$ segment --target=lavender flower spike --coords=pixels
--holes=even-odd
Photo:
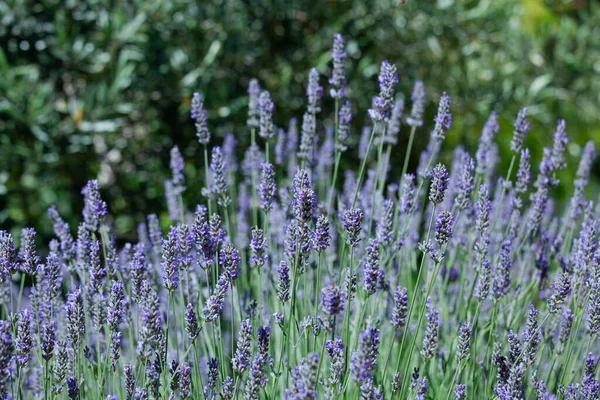
[[[265,213],[269,213],[272,208],[272,201],[275,196],[276,192],[275,176],[274,169],[273,165],[269,163],[263,163],[262,168],[262,177],[260,186],[259,191],[261,202],[261,207]]]
[[[435,118],[435,126],[432,134],[432,138],[438,142],[444,141],[446,133],[450,128],[452,123],[452,115],[450,112],[450,97],[444,92],[443,92],[439,102],[438,112]]]
[[[366,250],[366,258],[363,270],[364,280],[364,286],[366,294],[369,296],[375,293],[378,287],[380,280],[380,243],[375,239],[370,239],[369,244]]]
[[[350,372],[352,379],[360,383],[364,383],[369,379],[371,379],[371,373],[375,370],[379,351],[378,347],[380,342],[379,335],[379,329],[371,326],[367,325],[366,329],[360,332],[358,340],[358,345],[357,349],[353,351],[350,362]]]
[[[394,294],[394,306],[392,311],[392,315],[391,322],[395,329],[399,329],[405,326],[407,321],[408,307],[408,298],[407,289],[403,287],[397,287]]]
[[[425,90],[423,82],[416,79],[413,91],[411,97],[412,102],[413,102],[410,116],[407,119],[407,124],[415,128],[423,125],[423,117],[425,105]]]
[[[259,107],[259,136],[267,140],[271,139],[275,135],[275,131],[272,118],[273,113],[274,109],[274,104],[271,99],[269,91],[263,90],[260,94],[258,99]]]
[[[211,135],[207,125],[206,117],[206,113],[199,93],[195,92],[193,95],[191,103],[191,117],[194,121],[196,131],[196,135],[198,139],[199,143],[205,146],[210,142]]]
[[[386,60],[384,60],[381,65],[380,74],[378,79],[379,83],[380,91],[379,95],[374,98],[374,107],[368,111],[370,116],[374,122],[380,122],[388,118],[392,107],[394,103],[393,97],[394,93],[394,86],[398,81],[397,69],[395,65],[391,64]]]
[[[518,154],[522,149],[524,139],[529,129],[529,123],[527,120],[527,113],[528,111],[526,107],[523,107],[519,112],[516,120],[514,124],[514,132],[513,137],[510,143],[510,149],[514,154]]]
[[[329,82],[333,87],[330,91],[331,98],[339,99],[345,96],[345,90],[346,78],[344,68],[344,63],[347,55],[344,49],[344,39],[339,33],[335,33],[333,40],[333,46],[331,54],[333,61],[332,75],[329,80]]]
[[[427,324],[425,334],[423,340],[423,348],[420,354],[426,359],[430,359],[434,357],[437,352],[439,329],[439,312],[428,304],[426,314],[427,320]]]
[[[344,230],[346,231],[346,243],[352,248],[357,247],[360,239],[361,226],[364,215],[360,208],[351,208],[353,209],[346,210],[344,214],[343,223]]]
[[[252,326],[249,318],[241,322],[238,334],[237,345],[234,357],[232,359],[232,367],[235,372],[242,373],[249,367],[250,363],[252,340]]]
[[[259,125],[259,97],[261,90],[257,79],[252,79],[249,81],[248,92],[248,116],[247,125],[253,128],[257,128]]]
[[[344,310],[345,298],[345,294],[334,282],[330,282],[332,283],[322,289],[321,296],[323,312],[328,315],[333,316],[341,314]]]
[[[31,329],[31,313],[26,309],[18,313],[17,319],[17,323],[15,343],[16,351],[16,362],[19,367],[25,367],[29,362],[31,355],[30,353],[34,346]]]
[[[172,177],[171,181],[175,190],[180,194],[185,189],[184,184],[184,177],[183,173],[184,165],[184,160],[178,147],[174,146],[170,152],[170,168],[172,173]]]
[[[212,149],[211,163],[210,167],[213,173],[214,186],[210,189],[218,198],[218,204],[226,208],[230,204],[231,200],[229,196],[229,187],[227,181],[226,165],[221,148],[217,146]]]
[[[282,260],[279,267],[278,276],[278,283],[277,287],[278,299],[283,302],[289,301],[290,297],[290,283],[289,268],[286,261]]]
[[[33,228],[23,228],[20,239],[21,242],[20,245],[19,257],[22,270],[31,275],[33,275],[37,272],[40,260],[39,256],[37,255],[36,248],[35,239],[36,233]]]
[[[223,307],[225,299],[225,295],[229,287],[229,281],[227,277],[227,273],[223,273],[219,278],[213,293],[209,298],[206,303],[203,309],[203,313],[205,321],[209,322],[213,321],[217,319]]]
[[[308,112],[313,113],[319,113],[321,110],[319,103],[323,93],[323,88],[319,84],[319,73],[316,68],[312,68],[309,73],[308,80],[308,85],[306,90],[306,94],[308,99]]]
[[[91,231],[97,231],[107,213],[107,205],[100,197],[98,180],[90,180],[82,190],[82,193],[84,197],[84,202],[83,215],[86,226],[87,229]]]
[[[352,117],[352,111],[350,103],[348,100],[344,100],[338,114],[338,140],[336,144],[337,150],[341,152],[346,151],[347,149],[348,140],[350,133]]]
[[[438,164],[433,170],[431,174],[432,178],[430,189],[429,198],[430,201],[435,204],[439,204],[443,202],[446,191],[448,187],[449,179],[449,175],[446,168],[443,164]]]

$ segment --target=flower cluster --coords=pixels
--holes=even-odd
[[[210,120],[199,93],[192,95],[191,114],[205,164],[184,160],[195,149],[171,148],[170,177],[165,183],[166,212],[143,217],[126,242],[112,235],[113,218],[99,182],[91,179],[84,188],[81,224],[70,227],[54,206],[48,210],[47,230],[53,230],[56,239],[41,244],[34,229],[0,233],[0,399],[338,399],[346,398],[455,399],[599,399],[597,364],[600,327],[600,207],[586,196],[596,154],[592,142],[584,145],[575,178],[561,185],[574,195],[562,208],[551,197],[569,159],[566,121],[559,120],[551,143],[541,151],[539,168],[531,165],[537,149],[527,149],[525,138],[530,126],[526,107],[513,116],[491,111],[473,155],[460,146],[451,151],[452,160],[440,156],[454,118],[449,95],[442,93],[434,120],[427,122],[425,83],[417,81],[409,99],[396,93],[398,68],[387,60],[382,63],[372,109],[359,111],[346,95],[348,60],[342,35],[334,35],[331,68],[310,69],[301,133],[296,118],[282,126],[273,97],[254,79],[249,81],[247,125],[218,144],[208,129]],[[412,150],[399,135],[422,134],[428,124],[429,144],[422,151],[416,173],[406,171]],[[204,197],[185,192],[186,177],[204,180]],[[510,167],[506,172],[499,161],[497,141],[510,144]],[[329,98],[324,97],[320,70],[329,75]],[[342,155],[358,151],[359,165],[352,166]],[[505,119],[514,119],[514,128],[500,129]],[[356,149],[354,132],[366,132]],[[368,127],[352,126],[355,120],[367,121]],[[247,150],[235,147],[249,140]],[[496,136],[512,131],[512,138]]]

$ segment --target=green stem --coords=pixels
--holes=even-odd
[[[409,309],[406,321],[406,327],[404,330],[400,344],[399,353],[397,361],[395,370],[399,371],[400,366],[404,350],[404,343],[406,339],[409,325],[410,327],[410,322],[414,309],[418,295],[421,277],[424,266],[425,259],[427,258],[427,254],[423,253],[421,261],[417,275],[417,279],[414,288],[413,295]],[[430,217],[427,234],[425,240],[428,241],[430,236],[434,218],[436,206],[434,204],[433,210]],[[403,379],[410,374],[410,371],[406,370]],[[384,386],[386,377],[384,375]],[[416,337],[417,332],[413,333]],[[403,389],[400,390],[403,392]]]
[[[373,142],[377,125],[377,123],[375,122],[371,131],[371,132],[367,148],[366,153],[361,163],[359,171],[359,175],[357,179],[355,191],[351,207],[352,209],[355,205],[360,189],[364,172],[368,158]]]

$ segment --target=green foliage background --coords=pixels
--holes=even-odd
[[[483,123],[492,109],[498,110],[503,124],[498,139],[506,171],[513,118],[520,107],[529,106],[533,126],[527,142],[537,162],[543,145],[549,145],[557,118],[566,118],[571,141],[569,170],[565,172],[560,198],[568,197],[580,150],[588,139],[600,142],[600,6],[597,1],[535,0],[474,1],[460,0],[406,0],[406,4],[388,0],[309,1],[247,0],[198,1],[184,0],[0,0],[0,226],[16,234],[22,226],[34,226],[46,240],[51,231],[44,211],[53,203],[68,221],[75,224],[82,206],[79,191],[88,179],[99,178],[118,236],[124,240],[135,238],[135,226],[147,213],[164,211],[163,182],[168,176],[168,150],[177,143],[186,157],[187,204],[198,202],[201,184],[200,153],[188,115],[191,92],[200,91],[205,99],[216,144],[228,130],[235,133],[241,148],[247,145],[245,90],[249,79],[255,77],[274,95],[276,123],[284,127],[291,116],[301,117],[305,105],[304,90],[309,68],[318,67],[324,86],[329,73],[331,37],[339,31],[347,40],[350,95],[356,114],[355,135],[377,89],[378,64],[385,58],[399,66],[398,92],[409,95],[415,77],[424,80],[428,94],[428,121],[433,117],[438,96],[446,90],[453,98],[454,125],[444,146],[444,159],[448,163],[453,148],[460,143],[473,152]],[[425,126],[415,145],[418,150],[424,148],[431,124]],[[401,159],[407,138],[403,136],[395,151]],[[331,101],[326,101],[324,116],[332,110]],[[594,181],[591,193],[599,189]]]

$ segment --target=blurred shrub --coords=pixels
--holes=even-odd
[[[548,143],[558,116],[567,119],[572,144],[570,168],[575,168],[580,146],[589,138],[600,140],[600,8],[594,1],[490,0],[407,1],[403,6],[396,0],[315,2],[300,0],[291,2],[230,0],[199,2],[188,0],[1,0],[0,7],[0,225],[14,231],[25,225],[35,226],[42,236],[50,234],[45,211],[53,202],[69,222],[76,222],[81,206],[79,190],[89,178],[98,177],[115,222],[115,230],[122,239],[130,238],[143,214],[163,209],[162,184],[168,173],[168,148],[179,143],[187,160],[188,204],[198,201],[202,172],[197,170],[199,150],[187,115],[191,93],[199,90],[205,99],[216,142],[226,131],[234,131],[241,146],[247,145],[245,88],[250,77],[258,77],[262,86],[271,91],[276,104],[275,120],[282,126],[303,112],[305,83],[309,68],[315,66],[326,76],[329,72],[329,50],[333,32],[341,32],[347,39],[351,99],[361,121],[377,86],[378,64],[385,58],[398,65],[400,73],[399,91],[408,94],[416,77],[425,81],[431,103],[428,111],[431,121],[438,95],[445,90],[453,97],[454,125],[445,148],[448,153],[459,143],[473,151],[483,122],[492,108],[499,112],[504,124],[498,139],[503,153],[507,151],[512,121],[519,107],[527,105],[534,120],[528,142],[536,156],[542,151],[539,143]],[[422,135],[417,148],[422,148],[427,135]],[[397,147],[403,155],[403,141]]]

